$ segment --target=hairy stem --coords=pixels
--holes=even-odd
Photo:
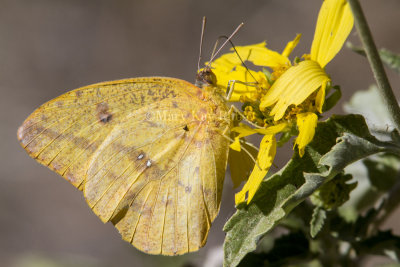
[[[400,128],[400,109],[387,77],[381,60],[365,17],[359,2],[358,0],[347,0],[352,10],[354,16],[355,22],[356,27],[363,45],[372,70],[376,81],[380,90],[383,100],[387,107],[391,116],[393,122],[398,131]]]

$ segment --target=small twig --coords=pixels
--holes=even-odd
[[[387,77],[381,60],[365,17],[363,13],[362,9],[358,0],[348,0],[354,16],[355,22],[356,27],[363,45],[372,70],[376,81],[384,102],[388,109],[395,127],[400,131],[400,108],[398,104]]]

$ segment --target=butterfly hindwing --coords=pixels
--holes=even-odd
[[[184,99],[175,98],[174,102],[162,101],[132,112],[126,121],[115,127],[92,158],[84,188],[85,197],[93,210],[104,221],[112,221],[124,239],[146,253],[172,255],[194,251],[204,245],[211,223],[218,213],[226,164],[227,150],[227,141],[208,125],[207,121],[201,122],[194,118],[192,112],[193,104]],[[168,111],[169,119],[161,119],[163,112]]]

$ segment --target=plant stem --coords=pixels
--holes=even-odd
[[[393,122],[396,128],[400,131],[400,109],[387,77],[381,60],[365,17],[359,2],[358,0],[347,0],[350,5],[355,20],[355,24],[366,53],[368,59],[383,100],[387,107],[391,116]]]

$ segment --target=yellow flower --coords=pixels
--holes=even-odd
[[[315,132],[316,122],[316,116],[311,116],[308,112],[322,112],[323,102],[324,104],[326,87],[330,79],[324,69],[327,63],[338,53],[351,30],[354,22],[349,5],[345,0],[325,0],[321,8],[313,41],[309,58],[290,68],[282,74],[263,97],[260,104],[260,109],[264,110],[266,107],[273,106],[272,110],[269,114],[274,116],[274,120],[280,120],[285,114],[290,105],[298,106],[311,96],[315,91],[319,90],[315,97],[315,110],[307,110],[307,115],[301,116],[297,115],[297,122],[301,122],[301,128],[298,123],[299,132],[299,136],[296,141],[301,157],[304,153],[304,148],[313,138]]]
[[[301,35],[299,33],[294,40],[288,43],[282,54],[266,48],[266,41],[257,44],[245,46],[236,46],[236,50],[240,57],[235,53],[230,53],[222,55],[211,64],[215,75],[218,77],[217,82],[218,86],[225,88],[230,81],[234,80],[250,84],[248,85],[241,83],[235,84],[233,94],[229,100],[233,102],[238,101],[246,97],[254,100],[254,94],[257,94],[257,88],[269,89],[270,85],[266,78],[264,73],[260,71],[256,72],[256,71],[249,70],[242,66],[241,59],[245,61],[249,61],[256,65],[261,66],[269,67],[273,69],[285,69],[292,65],[288,57],[300,40]]]
[[[250,202],[272,163],[276,152],[276,143],[274,135],[291,127],[286,126],[296,123],[299,133],[294,145],[298,147],[300,156],[304,155],[306,146],[313,140],[318,119],[317,113],[322,113],[326,90],[330,83],[330,78],[326,73],[324,68],[340,50],[353,27],[353,18],[348,3],[344,0],[325,0],[320,10],[313,42],[309,56],[305,55],[303,61],[292,64],[288,58],[300,39],[300,35],[287,44],[286,48],[280,53],[268,49],[265,42],[248,46],[236,47],[237,52],[244,61],[251,61],[254,65],[271,68],[272,73],[266,82],[264,73],[247,70],[234,52],[222,56],[214,62],[212,66],[221,86],[226,86],[229,80],[237,80],[247,82],[257,82],[256,86],[235,84],[232,101],[236,101],[240,99],[254,107],[258,105],[257,112],[263,116],[256,121],[264,120],[267,125],[262,125],[265,129],[254,129],[243,124],[231,130],[240,133],[230,147],[235,150],[240,150],[240,138],[256,133],[264,135],[257,158],[257,162],[247,182],[240,192],[236,194],[235,200],[236,204],[245,201],[248,192],[247,202]],[[253,109],[246,109],[248,118],[254,119],[256,114]]]

